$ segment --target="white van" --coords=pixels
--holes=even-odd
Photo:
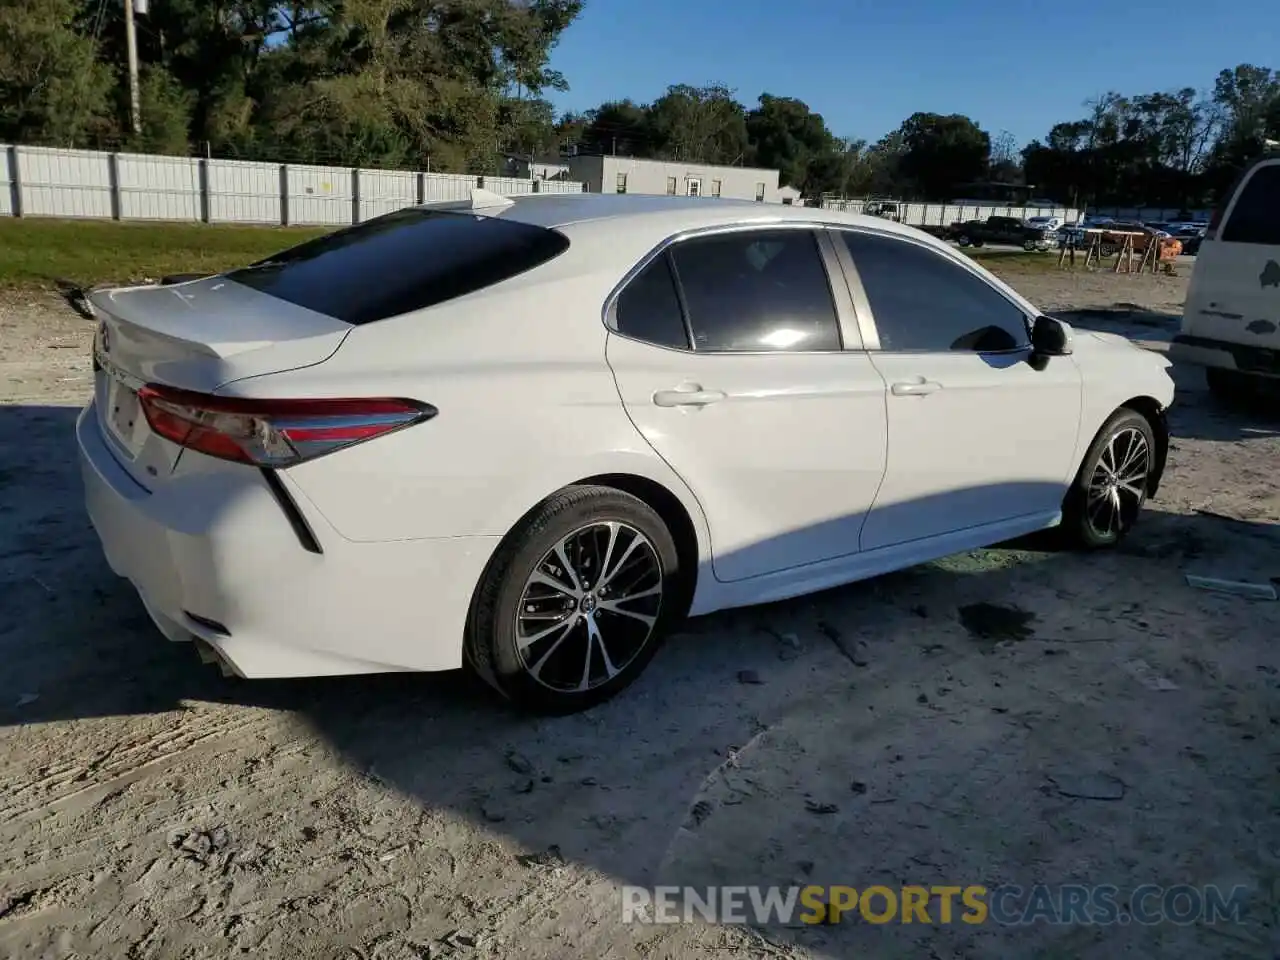
[[[1280,156],[1269,156],[1250,167],[1212,219],[1199,250],[1189,286],[1180,333],[1173,338],[1170,358],[1205,366],[1209,389],[1227,399],[1250,395],[1266,380],[1280,387]]]

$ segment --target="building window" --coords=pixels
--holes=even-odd
[[[756,185],[756,202],[763,202],[765,197],[766,184],[762,182],[758,182]]]
[[[621,194],[625,194],[627,191],[627,173],[619,172],[616,176],[616,193]]]
[[[697,197],[701,195],[701,182],[699,178],[695,178],[689,177],[687,183],[687,192],[689,197]]]
[[[667,194],[672,196],[676,195],[677,182],[677,178],[673,176],[668,176],[666,184],[666,190]]]
[[[711,192],[712,197],[718,198],[721,197],[722,181],[718,179],[712,181]]]

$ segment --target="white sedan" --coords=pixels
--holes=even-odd
[[[859,214],[698,198],[541,194],[511,200],[478,190],[469,201],[409,208],[301,245],[245,269],[174,285],[114,289],[94,294],[96,391],[77,423],[88,511],[112,569],[130,580],[160,630],[245,678],[473,668],[501,693],[528,709],[568,712],[604,700],[634,681],[678,618],[805,594],[1058,525],[1079,544],[1095,548],[1119,542],[1159,483],[1169,442],[1164,413],[1174,396],[1165,360],[1110,334],[1077,332],[1046,316],[981,267],[923,232]]]

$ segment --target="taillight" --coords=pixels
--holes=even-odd
[[[258,400],[220,397],[158,385],[147,385],[137,393],[151,430],[174,443],[213,457],[265,467],[277,467],[293,465],[430,419],[438,412],[434,407],[411,400],[390,398]]]

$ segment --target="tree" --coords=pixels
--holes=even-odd
[[[1007,130],[1003,130],[991,142],[989,164],[989,176],[993,181],[1004,182],[1015,182],[1022,174],[1021,160],[1014,135]]]
[[[74,28],[77,10],[73,0],[7,0],[0,8],[0,138],[9,142],[72,146],[93,140],[109,123],[110,72],[97,58],[95,38],[78,33]]]
[[[628,100],[607,102],[586,114],[580,144],[584,152],[639,157],[651,157],[654,143],[650,130],[647,108]]]
[[[668,159],[720,164],[741,163],[749,144],[744,107],[734,98],[732,91],[723,86],[695,87],[687,85],[674,85],[647,109],[646,125],[652,155]]]
[[[969,118],[961,115],[942,115],[918,112],[906,120],[901,128],[904,150],[899,167],[902,174],[915,185],[917,194],[930,199],[944,199],[962,185],[980,180],[986,172],[990,149],[990,137]]]
[[[746,124],[750,145],[750,160],[753,165],[779,169],[781,184],[794,186],[811,195],[822,190],[818,177],[810,178],[810,167],[819,159],[839,149],[839,142],[829,130],[822,116],[812,111],[803,101],[764,93],[759,97],[757,107],[747,114]]]

